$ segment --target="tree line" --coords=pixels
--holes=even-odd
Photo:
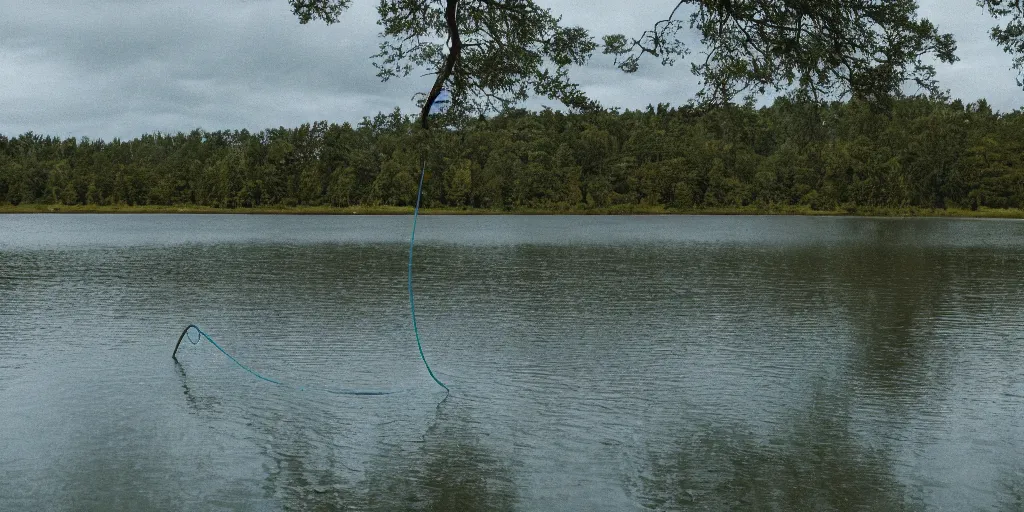
[[[143,135],[131,140],[64,139],[30,133],[0,138],[0,202],[12,204],[95,205],[190,205],[220,208],[312,206],[411,205],[415,202],[421,165],[425,165],[424,206],[431,207],[572,211],[666,207],[670,209],[806,207],[823,211],[864,208],[1024,208],[1024,112],[997,113],[984,100],[972,104],[922,97],[905,97],[883,110],[867,102],[851,101],[824,105],[781,98],[769,106],[728,105],[711,108],[661,105],[637,111],[605,111],[567,114],[556,111],[508,110],[497,116],[465,119],[458,129],[422,131],[413,118],[396,110],[352,125],[318,122],[290,128]]]

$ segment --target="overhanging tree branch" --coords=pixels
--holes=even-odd
[[[743,91],[761,94],[795,92],[810,97],[825,99],[849,96],[882,101],[901,94],[905,84],[916,83],[932,94],[939,93],[933,62],[955,62],[956,42],[918,14],[917,0],[676,0],[669,15],[635,39],[619,34],[604,36],[603,53],[615,55],[615,65],[625,72],[638,71],[642,57],[651,56],[670,66],[691,52],[682,39],[687,32],[700,41],[703,57],[690,66],[704,87],[698,97],[710,102],[730,102]],[[420,125],[429,127],[429,107],[445,87],[453,93],[450,108],[453,117],[489,112],[517,105],[533,94],[555,99],[576,111],[596,106],[569,76],[570,67],[586,64],[598,46],[586,28],[564,26],[562,19],[539,5],[544,0],[377,0],[382,39],[374,63],[382,81],[426,70],[435,79],[420,109]],[[992,31],[992,37],[1011,55],[1024,83],[1024,0],[975,0],[1004,23]],[[335,24],[352,0],[288,0],[301,23],[317,20]]]
[[[458,8],[459,0],[447,0],[445,18],[451,43],[449,52],[444,61],[441,70],[438,74],[433,86],[428,94],[421,111],[420,118],[420,124],[425,129],[429,129],[429,113],[432,105],[442,91],[445,84],[450,78],[457,62],[461,56],[462,44],[458,23]]]

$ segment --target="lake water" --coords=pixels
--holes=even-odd
[[[420,220],[415,263],[417,313],[427,359],[452,390],[450,397],[427,376],[413,340],[406,293],[408,217],[0,215],[0,510],[554,510],[1023,510],[1024,501],[1024,223],[1011,221],[770,217],[427,217]],[[199,325],[233,355],[260,373],[308,388],[304,391],[263,382],[234,365],[211,344],[182,344],[176,363],[170,354],[180,332],[190,322]],[[323,391],[341,388],[401,389],[395,396],[355,397]]]

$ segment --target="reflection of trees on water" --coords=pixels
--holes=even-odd
[[[348,510],[362,503],[351,478],[353,472],[341,461],[345,454],[331,442],[331,428],[324,425],[338,425],[337,417],[325,410],[311,407],[311,402],[301,403],[291,410],[281,406],[281,397],[274,394],[280,389],[264,386],[265,401],[257,402],[263,407],[253,407],[252,396],[235,401],[227,401],[217,398],[226,391],[220,388],[213,394],[204,394],[189,386],[186,369],[175,360],[175,366],[181,377],[185,404],[192,413],[202,415],[206,422],[227,425],[237,429],[243,423],[254,431],[253,441],[270,461],[265,467],[268,475],[262,485],[266,500],[278,503],[286,510],[328,512]],[[227,454],[209,454],[229,463],[241,463]],[[230,403],[238,407],[226,406]]]
[[[811,409],[791,419],[783,436],[761,440],[738,429],[719,426],[700,431],[684,431],[675,437],[674,446],[658,446],[647,476],[641,482],[641,494],[645,505],[654,510],[769,510],[792,511],[849,510],[915,510],[923,508],[914,502],[892,472],[892,462],[886,452],[865,446],[852,429],[850,410],[835,406],[835,398],[818,395]]]
[[[344,463],[345,452],[325,444],[323,439],[311,439],[297,431],[289,436],[274,435],[275,448],[270,454],[277,467],[265,484],[267,493],[276,497],[289,510],[304,510],[324,512],[356,510],[379,511],[459,511],[464,512],[513,510],[517,496],[510,469],[471,432],[473,422],[464,414],[447,410],[442,406],[433,422],[419,440],[383,438],[381,452],[369,460],[362,475]]]
[[[268,475],[263,484],[264,495],[287,510],[327,512],[356,510],[375,511],[415,510],[468,512],[513,510],[518,498],[511,468],[485,445],[473,431],[474,420],[456,405],[448,404],[440,406],[430,425],[419,439],[410,439],[410,432],[389,434],[380,438],[379,453],[368,460],[361,472],[346,462],[358,450],[364,453],[370,446],[341,447],[332,441],[341,435],[334,431],[341,418],[324,411],[303,411],[302,417],[290,417],[295,411],[273,410],[253,411],[247,421],[257,433],[258,443],[266,443],[263,452],[269,458]],[[193,395],[186,387],[186,400],[193,409],[195,404]]]
[[[951,314],[965,314],[950,307],[968,308],[967,314],[977,313],[983,304],[964,302],[956,295],[975,290],[964,290],[964,282],[997,282],[1005,268],[979,255],[973,255],[967,250],[935,245],[934,240],[957,236],[948,223],[901,221],[839,221],[834,229],[845,235],[840,242],[824,245],[817,243],[749,248],[714,248],[692,251],[688,258],[697,262],[697,271],[686,277],[687,295],[696,296],[693,318],[706,318],[709,313],[731,312],[731,323],[745,322],[744,331],[761,331],[772,341],[797,338],[813,331],[818,339],[802,341],[799,350],[821,350],[828,361],[848,366],[851,376],[870,392],[900,400],[893,405],[902,406],[947,385],[952,376],[940,363],[954,359],[958,344],[951,342],[947,323],[958,319]]]
[[[396,510],[461,511],[465,512],[513,510],[518,499],[517,490],[512,469],[491,450],[485,446],[473,431],[473,421],[464,407],[456,403],[445,403],[438,408],[437,415],[416,448],[407,451],[405,446],[396,445],[382,453],[367,474],[368,500],[366,510]]]
[[[273,460],[271,472],[264,484],[265,493],[283,504],[285,510],[328,512],[362,509],[358,485],[347,476],[354,475],[339,459],[345,455],[324,446],[317,440],[294,436],[287,439],[275,439],[276,447],[268,451]]]
[[[955,349],[950,343],[936,339],[937,322],[943,305],[948,301],[956,286],[957,254],[948,248],[926,248],[899,243],[908,240],[914,240],[938,229],[941,224],[891,221],[872,224],[875,229],[871,243],[836,257],[836,273],[843,282],[842,296],[835,298],[846,305],[847,315],[857,337],[853,370],[870,389],[897,398],[916,400],[926,393],[944,385],[941,379],[949,376],[934,364],[944,358],[940,352]]]
[[[831,374],[811,365],[796,374],[804,380],[816,381],[809,407],[791,414],[772,435],[749,433],[746,427],[733,427],[728,421],[704,428],[690,427],[675,435],[669,447],[655,446],[648,477],[641,482],[644,503],[655,510],[909,510],[923,508],[920,499],[896,477],[888,432],[879,433],[873,413],[864,414],[857,411],[866,394],[881,396],[892,414],[901,419],[953,377],[942,364],[956,358],[946,352],[958,350],[941,332],[944,309],[962,280],[961,251],[906,243],[920,237],[942,235],[920,232],[921,226],[895,222],[879,224],[873,232],[850,237],[865,242],[828,247],[786,248],[780,255],[770,251],[718,251],[709,266],[715,275],[742,275],[757,291],[741,300],[755,317],[776,313],[780,327],[817,314],[815,332],[835,332],[835,338],[801,344],[799,350],[816,350],[823,360],[835,365]],[[698,283],[692,289],[712,297],[717,293],[713,282]],[[976,274],[994,274],[1000,270],[991,265],[971,269]],[[792,334],[781,329],[770,336],[784,339]]]
[[[1001,494],[1002,498],[998,510],[1008,512],[1017,512],[1024,511],[1024,466],[1020,466],[1010,471],[1001,478]]]

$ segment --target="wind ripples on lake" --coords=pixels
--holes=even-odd
[[[0,216],[0,451],[0,509],[190,509],[456,510],[899,509],[1013,508],[1024,496],[1024,314],[1024,222],[992,221],[724,217],[422,217],[415,260],[418,321],[427,359],[453,391],[448,400],[423,369],[411,331],[405,283],[408,218],[398,217],[125,216]],[[168,356],[179,333],[194,322],[229,352],[261,374],[304,388],[279,387],[257,380],[208,345],[183,343],[177,365]],[[341,389],[403,390],[399,394],[373,398],[332,394]]]

